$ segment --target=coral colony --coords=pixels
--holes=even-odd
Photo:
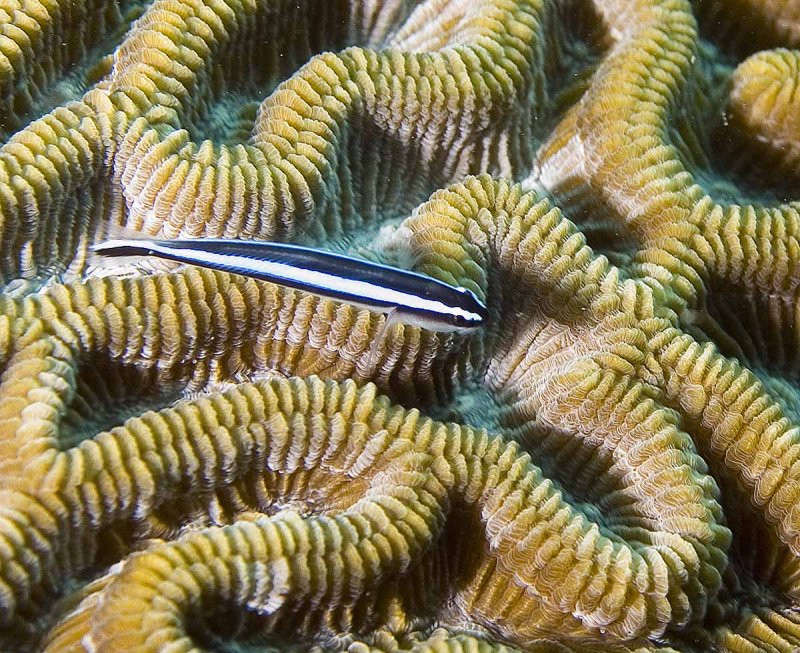
[[[790,0],[156,0],[148,4],[108,0],[7,0],[0,7],[0,646],[3,652],[300,651],[475,653],[614,651],[784,653],[800,650],[800,206],[800,31],[800,3]],[[410,320],[387,327],[387,312],[216,268],[119,260],[101,269],[90,258],[113,226],[156,239],[225,239],[295,244],[410,271],[467,293],[481,310],[480,329],[442,331]]]

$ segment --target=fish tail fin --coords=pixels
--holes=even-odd
[[[95,270],[99,269],[128,267],[137,266],[148,253],[148,243],[152,242],[152,237],[134,229],[107,221],[103,221],[96,232],[94,242],[89,248],[86,268]]]

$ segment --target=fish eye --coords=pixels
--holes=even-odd
[[[468,312],[469,313],[451,315],[449,320],[453,327],[461,329],[474,329],[482,326],[484,319],[476,313]]]

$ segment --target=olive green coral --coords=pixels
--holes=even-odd
[[[798,355],[797,48],[793,3],[699,0],[338,2],[157,0],[149,5],[20,2],[0,10],[0,272],[5,289],[0,305],[0,647],[19,651],[228,650],[241,646],[366,651],[790,651],[800,647],[800,519]],[[296,240],[394,261],[475,292],[490,307],[487,327],[470,335],[435,334],[352,307],[224,273],[190,268],[121,278],[98,275],[87,263],[87,248],[106,233],[108,222],[155,234]],[[729,7],[753,19],[754,38],[742,38]]]

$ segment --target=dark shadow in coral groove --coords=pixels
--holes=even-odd
[[[340,650],[351,639],[370,642],[376,631],[401,609],[406,619],[405,632],[414,632],[428,628],[435,623],[447,623],[448,619],[464,619],[453,609],[452,596],[470,580],[479,561],[479,555],[485,535],[475,507],[454,506],[448,515],[445,528],[433,548],[426,551],[405,575],[399,577],[395,574],[386,575],[375,588],[369,590],[349,606],[341,605],[325,608],[331,597],[323,598],[321,607],[312,611],[301,601],[281,607],[274,615],[262,616],[251,610],[228,606],[209,606],[209,611],[191,615],[186,625],[188,633],[194,643],[216,653],[237,653],[242,651],[307,650],[315,646]],[[350,634],[343,636],[329,630],[331,623]],[[405,631],[391,633],[394,637],[401,638]]]
[[[439,151],[432,161],[424,161],[420,142],[415,137],[405,140],[362,114],[363,108],[356,106],[336,137],[340,146],[325,196],[320,197],[313,216],[303,223],[297,222],[292,239],[297,243],[358,255],[359,251],[371,249],[382,228],[395,224],[412,214],[415,208],[438,189],[459,180],[447,160],[461,160],[457,156],[460,150]],[[481,172],[474,161],[466,167],[465,175]],[[468,142],[480,140],[481,135],[477,135]]]
[[[579,102],[590,86],[593,75],[611,45],[603,19],[591,0],[568,0],[564,2],[553,3],[548,26],[543,32],[547,41],[544,65],[545,89],[549,104],[544,111],[534,112],[533,135],[536,142],[545,140],[571,107]]]
[[[781,154],[762,141],[758,133],[748,134],[736,122],[729,106],[733,72],[742,59],[726,54],[713,43],[701,40],[693,67],[682,98],[673,109],[667,134],[683,164],[703,190],[717,203],[742,205],[749,204],[767,207],[799,199],[800,171],[790,171],[785,164]]]
[[[702,330],[717,346],[723,355],[738,358],[743,365],[773,374],[794,382],[800,381],[800,349],[797,344],[800,336],[796,328],[795,299],[791,294],[781,295],[759,291],[744,292],[712,279],[707,298],[707,312],[710,319]]]
[[[782,21],[770,19],[768,8],[758,2],[723,0],[692,0],[692,8],[698,23],[700,37],[712,42],[727,57],[741,61],[750,55],[760,51],[779,47],[800,48],[796,29],[793,35],[787,20]]]
[[[626,266],[641,246],[634,234],[620,223],[620,220],[609,216],[601,206],[589,206],[587,202],[573,204],[558,197],[563,193],[568,195],[576,189],[563,184],[559,189],[558,194],[552,193],[539,182],[535,180],[529,183],[522,183],[525,190],[535,193],[538,199],[547,199],[553,207],[557,207],[565,218],[572,222],[584,237],[588,246],[599,256],[605,256],[611,264],[620,267]]]
[[[680,426],[691,435],[698,452],[709,466],[709,474],[715,481],[720,491],[719,501],[725,516],[725,524],[731,529],[733,537],[728,554],[730,560],[725,590],[738,610],[765,607],[776,609],[790,605],[800,591],[800,568],[788,545],[781,542],[775,534],[775,525],[767,523],[763,509],[754,507],[749,494],[741,489],[717,456],[708,449],[709,434],[702,432],[702,427],[694,421],[687,420]],[[709,628],[734,617],[716,612],[708,614],[707,623]],[[679,407],[670,405],[674,410]]]
[[[527,422],[514,427],[508,426],[502,431],[505,438],[517,442],[523,451],[531,456],[531,462],[541,470],[543,477],[549,479],[570,505],[591,520],[613,531],[615,527],[640,526],[644,517],[636,512],[635,498],[626,490],[624,465],[613,469],[615,460],[613,451],[609,448],[602,449],[582,439],[579,435],[541,426],[531,417]]]
[[[210,57],[212,62],[201,78],[200,87],[192,91],[191,98],[192,105],[187,108],[183,126],[188,129],[192,140],[199,141],[209,138],[218,142],[234,141],[240,137],[248,118],[253,119],[251,103],[259,103],[268,97],[281,81],[288,78],[314,55],[327,50],[338,50],[346,45],[344,20],[348,4],[345,0],[319,5],[313,2],[298,3],[294,0],[281,0],[277,2],[260,2],[256,13],[248,19],[241,19],[238,30],[228,38],[222,47],[213,48]],[[317,21],[324,22],[327,29],[313,29],[310,25]]]
[[[729,563],[723,575],[723,586],[717,599],[711,606],[702,623],[686,631],[672,633],[671,642],[682,647],[693,634],[697,640],[707,640],[706,646],[698,650],[710,650],[712,635],[716,629],[729,628],[735,632],[743,629],[743,623],[754,613],[787,610],[796,602],[800,585],[800,566],[787,545],[780,542],[773,532],[772,527],[765,522],[763,510],[754,508],[745,494],[739,490],[734,481],[728,481],[728,474],[712,464],[710,471],[721,490],[721,503],[726,519],[726,524],[732,531],[732,543],[728,551]],[[701,446],[701,452],[708,461],[708,456]]]
[[[597,255],[603,255],[614,265],[621,267],[627,265],[638,249],[636,241],[630,233],[620,228],[619,221],[598,218],[595,215],[594,219],[582,222],[579,227],[586,239],[587,243]]]
[[[704,187],[715,200],[724,203],[772,206],[800,199],[798,192],[800,185],[800,171],[794,172],[781,167],[780,153],[775,152],[766,144],[760,142],[758,134],[746,134],[734,125],[727,110],[713,122],[708,130],[708,151],[713,169],[706,171]]]
[[[352,12],[348,0],[320,3],[311,1],[279,0],[275,2],[260,2],[258,10],[249,20],[243,22],[222,48],[216,49],[211,56],[212,63],[206,73],[201,87],[192,93],[192,106],[186,109],[185,127],[194,141],[210,139],[218,143],[237,144],[252,128],[256,116],[253,108],[269,97],[282,81],[286,80],[316,55],[328,51],[338,51],[350,46],[363,44],[353,40],[353,30],[347,28]],[[408,2],[406,10],[393,18],[403,21],[412,4]]]
[[[489,433],[499,433],[501,426],[499,418],[503,407],[498,403],[496,395],[488,389],[475,383],[466,383],[455,392],[446,404],[428,407],[425,414],[438,421],[458,423],[476,428],[486,429]]]
[[[154,366],[144,367],[139,365],[115,363],[99,357],[80,366],[77,373],[75,394],[62,419],[59,435],[59,446],[63,450],[76,446],[82,441],[121,424],[128,418],[140,415],[147,410],[158,410],[168,406],[178,399],[185,383],[165,383],[158,378],[158,371]]]

